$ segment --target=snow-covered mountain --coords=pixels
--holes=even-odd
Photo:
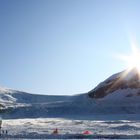
[[[129,71],[129,70],[124,71],[116,74],[110,77],[103,82],[101,83],[95,88],[89,92],[89,96],[92,98],[96,98],[100,99],[102,98],[106,98],[106,96],[111,97],[114,92],[118,92],[116,93],[120,94],[118,93],[123,92],[120,96],[119,98],[122,98],[124,96],[128,97],[135,96],[139,96],[140,92],[140,73],[136,70],[138,69],[133,69]]]
[[[0,88],[0,103],[1,107],[5,110],[1,115],[6,118],[14,118],[47,117],[62,117],[85,116],[90,116],[110,114],[140,114],[140,79],[138,71],[134,69],[130,71],[127,70],[116,74],[110,77],[101,83],[96,87],[92,90],[87,93],[75,95],[73,96],[60,96],[42,95],[32,94],[20,91],[13,90],[5,88]]]
[[[7,118],[15,118],[20,117],[18,118],[29,117],[35,117],[44,116],[42,115],[46,116],[47,110],[46,112],[46,107],[50,105],[50,104],[54,104],[53,105],[58,103],[65,102],[69,100],[70,96],[61,96],[45,95],[33,94],[21,91],[14,90],[6,88],[0,88],[0,107],[2,111],[1,111],[0,115],[1,115]]]
[[[45,103],[56,102],[60,101],[64,101],[68,99],[70,97],[66,96],[57,96],[45,95],[33,94],[25,92],[14,90],[6,88],[0,88],[0,103],[8,107],[8,106],[12,105],[10,106],[15,105],[30,104]]]
[[[96,87],[92,90],[88,92],[88,96],[94,101],[99,103],[100,104],[100,108],[99,106],[100,111],[98,112],[111,113],[109,114],[115,113],[119,114],[120,113],[129,113],[131,114],[136,113],[140,113],[140,74],[136,68],[134,68],[134,69],[121,72],[114,75],[113,75],[101,83]]]
[[[131,99],[133,98],[137,98],[137,100],[140,96],[140,73],[136,70],[138,69],[133,69],[130,71],[127,70],[116,74],[110,77],[103,82],[101,83],[87,94],[90,96],[88,97],[96,99],[111,100],[127,100],[127,98]]]

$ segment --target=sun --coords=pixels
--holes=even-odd
[[[119,59],[123,60],[126,64],[129,70],[136,68],[139,74],[140,74],[140,51],[138,47],[133,43],[131,47],[132,51],[132,53],[128,55],[119,55]]]
[[[126,56],[125,54],[124,56],[124,60],[126,63],[129,69],[131,69],[136,68],[140,73],[140,52],[139,51],[132,53],[133,54]]]

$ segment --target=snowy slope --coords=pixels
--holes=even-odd
[[[45,103],[60,101],[64,101],[70,98],[67,96],[58,96],[44,95],[32,94],[20,91],[18,91],[6,88],[0,88],[0,102],[3,103],[9,103],[13,104],[11,103],[15,104],[22,103],[20,104],[24,103],[22,104],[26,103],[28,104],[39,103]]]
[[[99,85],[89,92],[88,91],[89,98],[90,98],[99,103],[100,107],[99,106],[100,112],[107,113],[111,113],[109,114],[116,113],[127,113],[131,114],[140,113],[140,79],[138,71],[136,69],[132,69],[132,70],[128,72],[127,70],[116,74],[108,78],[108,79],[101,83]]]
[[[117,94],[118,92],[122,92],[128,96],[130,97],[131,95],[138,96],[140,91],[140,77],[138,71],[135,69],[130,70],[132,71],[127,71],[127,70],[116,74],[110,77],[103,82],[99,84],[99,85],[89,92],[89,96],[92,98],[102,98],[109,95],[109,94],[113,94],[112,93],[117,91]],[[122,98],[122,94],[120,94],[120,99]],[[134,91],[133,89],[135,89],[135,93]],[[116,90],[120,90],[118,91]]]
[[[68,101],[72,97],[68,96],[58,96],[44,95],[32,94],[20,91],[18,91],[6,88],[0,88],[0,104],[4,106],[4,108],[6,111],[6,113],[1,113],[1,115],[6,117],[7,118],[16,118],[33,117],[46,116],[47,111],[46,110],[47,106],[50,106],[50,104],[54,104],[50,107],[52,107],[56,104],[57,104]]]
[[[6,113],[3,113],[2,116],[6,118],[28,118],[47,117],[63,117],[76,116],[79,114],[89,114],[91,109],[90,107],[88,110],[88,106],[92,104],[95,104],[89,98],[87,94],[81,94],[73,96],[58,96],[42,95],[32,94],[20,91],[13,90],[9,89],[1,88],[0,91],[0,103],[4,105],[7,108]]]
[[[119,114],[140,114],[140,82],[138,73],[136,69],[134,69],[129,72],[125,71],[121,72],[114,75],[110,77],[106,80],[99,84],[99,85],[89,92],[84,94],[80,94],[72,96],[58,96],[42,95],[32,94],[20,91],[13,90],[4,88],[0,88],[0,104],[4,105],[7,108],[6,113],[2,113],[3,117],[8,118],[26,118],[49,117],[53,117],[74,118],[81,117],[85,118],[94,116],[95,115]]]

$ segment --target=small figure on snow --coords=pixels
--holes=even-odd
[[[2,118],[0,116],[0,131],[2,128]]]
[[[58,134],[58,129],[56,128],[53,132],[52,134]]]

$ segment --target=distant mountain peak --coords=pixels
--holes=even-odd
[[[134,68],[130,70],[129,69],[113,75],[101,83],[96,87],[88,93],[89,97],[92,98],[102,98],[108,95],[109,94],[113,93],[113,92],[121,89],[122,90],[130,88],[131,89],[139,89],[140,87],[140,74],[138,70],[136,69],[138,68]]]

